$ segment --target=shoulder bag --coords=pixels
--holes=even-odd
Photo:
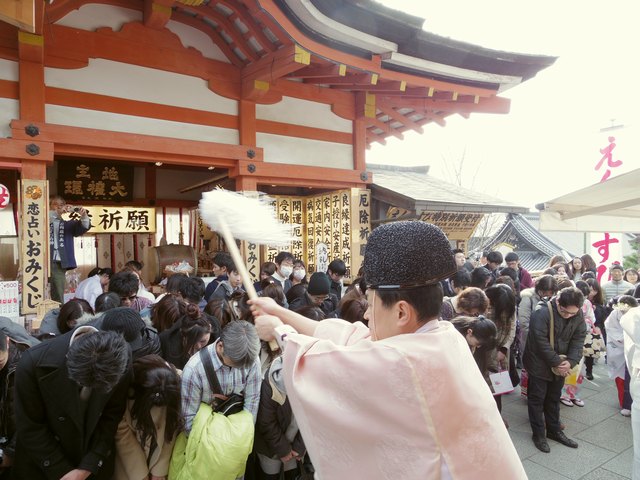
[[[221,413],[226,416],[232,415],[243,410],[244,404],[244,395],[234,393],[227,397],[223,393],[215,372],[211,358],[206,348],[200,350],[201,360],[211,388],[214,393],[214,398],[211,406],[214,412]]]

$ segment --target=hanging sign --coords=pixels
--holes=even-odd
[[[111,233],[152,233],[156,231],[156,217],[155,208],[137,207],[118,207],[90,206],[85,208],[91,221],[91,228],[90,233],[94,234]],[[76,211],[72,211],[62,216],[66,220],[71,219],[80,220],[80,213]]]
[[[81,201],[94,200],[116,202],[131,201],[133,197],[133,188],[134,170],[132,165],[73,161],[58,161],[58,191],[63,198],[68,201]]]
[[[22,221],[21,244],[22,286],[22,314],[36,313],[36,306],[45,299],[45,288],[46,274],[45,261],[48,244],[48,222],[46,222],[47,182],[43,180],[32,180],[26,179],[21,182],[21,211]]]

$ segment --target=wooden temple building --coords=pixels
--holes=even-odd
[[[0,7],[0,184],[6,187],[16,226],[14,235],[0,238],[1,275],[14,280],[21,269],[23,313],[32,313],[46,294],[49,234],[47,196],[57,192],[70,203],[91,207],[93,228],[75,248],[81,265],[119,268],[128,259],[148,260],[150,248],[165,242],[194,247],[197,253],[224,247],[200,223],[195,209],[201,192],[217,185],[236,191],[262,191],[271,195],[281,221],[292,223],[296,237],[290,251],[307,262],[310,273],[335,257],[345,258],[352,272],[357,272],[368,233],[381,212],[370,210],[377,177],[366,164],[367,147],[412,130],[422,132],[432,124],[443,128],[451,115],[508,114],[511,102],[500,93],[529,79],[554,62],[556,58],[496,51],[438,36],[423,30],[424,20],[365,0],[4,0]],[[252,273],[257,276],[260,262],[272,258],[274,249],[242,246]],[[425,210],[408,214],[437,223],[445,217],[423,216]],[[449,213],[479,214],[490,208],[473,211],[448,209]],[[459,221],[475,221],[475,217],[459,217]]]

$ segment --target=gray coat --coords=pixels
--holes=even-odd
[[[556,297],[548,301],[551,302],[554,318],[554,347],[552,348],[550,342],[550,315],[546,302],[540,302],[531,316],[528,336],[523,359],[524,366],[528,374],[551,382],[554,378],[551,368],[560,364],[562,360],[559,355],[565,354],[573,367],[580,361],[586,334],[586,327],[581,308],[576,315],[567,319],[562,318],[557,310]]]

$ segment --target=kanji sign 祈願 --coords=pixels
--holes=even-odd
[[[36,313],[36,306],[45,299],[46,271],[45,264],[48,245],[48,222],[46,222],[47,184],[46,180],[32,180],[26,179],[21,181],[21,253],[22,279],[22,314]]]
[[[91,206],[85,207],[91,220],[91,234],[115,233],[154,233],[156,230],[156,219],[155,208],[137,207],[122,207]],[[79,219],[80,216],[78,212],[73,211],[63,216],[64,218]]]
[[[121,202],[133,200],[133,167],[129,165],[86,162],[69,160],[58,162],[58,191],[63,198],[68,201],[82,201],[93,200]]]

